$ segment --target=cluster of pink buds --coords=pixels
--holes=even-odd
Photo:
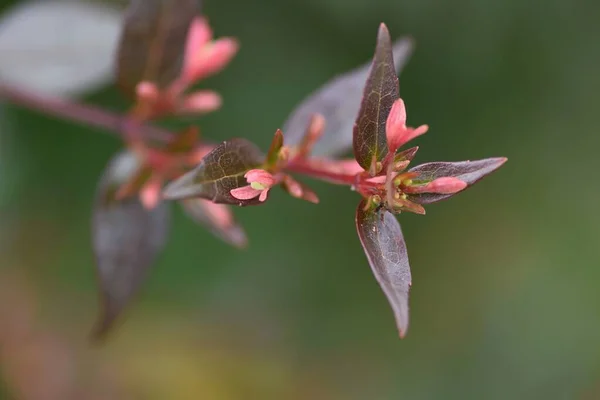
[[[406,127],[407,114],[404,101],[399,97],[393,105],[386,121],[386,135],[388,146],[388,154],[381,164],[377,163],[372,167],[377,173],[386,173],[366,180],[368,182],[385,182],[384,187],[376,188],[371,200],[378,205],[385,200],[386,205],[389,210],[413,212],[419,214],[425,214],[425,210],[421,205],[411,201],[409,195],[426,193],[445,194],[454,194],[466,188],[469,184],[455,177],[440,177],[433,180],[420,179],[419,173],[413,172],[404,172],[417,152],[418,147],[414,147],[398,153],[398,149],[405,144],[428,131],[428,125],[422,125],[416,128]]]
[[[130,179],[121,186],[117,192],[116,198],[121,199],[138,194],[141,202],[148,210],[157,206],[161,199],[161,193],[164,183],[179,176],[190,168],[198,164],[202,158],[212,150],[213,146],[198,144],[198,128],[191,127],[175,136],[164,148],[158,149],[147,146],[143,141],[135,140],[129,143],[129,148],[139,161],[138,171],[132,175]]]
[[[181,75],[162,92],[153,82],[141,82],[136,87],[137,104],[133,112],[135,116],[144,119],[158,118],[167,115],[204,114],[218,109],[222,103],[221,98],[216,92],[208,90],[202,90],[189,94],[185,94],[186,90],[195,83],[223,69],[237,52],[239,46],[235,39],[226,37],[214,40],[212,31],[205,17],[197,17],[190,25]]]
[[[138,121],[155,119],[169,115],[202,114],[214,111],[221,106],[221,97],[215,92],[208,90],[200,90],[190,94],[185,93],[188,88],[197,82],[223,69],[237,52],[238,48],[237,40],[230,38],[213,39],[213,33],[205,17],[196,17],[190,25],[182,69],[179,77],[162,91],[153,82],[140,82],[136,88],[137,102],[130,115]],[[140,163],[139,171],[118,190],[117,199],[139,194],[142,205],[151,210],[160,202],[162,186],[167,181],[177,177],[190,168],[198,164],[202,158],[211,150],[212,146],[198,144],[198,128],[191,127],[182,133],[175,135],[163,148],[155,148],[148,146],[144,139],[133,134],[128,139],[128,147],[137,157]]]

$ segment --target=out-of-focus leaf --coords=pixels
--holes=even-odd
[[[505,158],[489,158],[475,161],[451,162],[433,162],[420,165],[409,170],[413,172],[420,174],[412,180],[415,181],[422,181],[425,183],[441,177],[455,177],[467,183],[467,188],[474,184],[503,165],[508,160]],[[410,200],[416,203],[423,204],[428,204],[437,202],[449,198],[457,193],[448,194],[424,193],[422,194],[409,195]]]
[[[405,337],[409,322],[408,301],[409,291],[411,283],[411,275],[407,251],[400,225],[395,216],[389,212],[383,209],[376,211],[372,209],[365,211],[365,199],[359,205],[356,212],[356,223],[358,235],[375,277],[386,296],[393,310],[400,337]]]
[[[394,66],[391,41],[388,29],[385,24],[381,24],[379,29],[376,48],[370,73],[366,83],[360,108],[353,131],[353,143],[354,155],[357,161],[365,170],[369,170],[374,160],[381,161],[388,151],[386,135],[386,121],[394,102],[399,96],[399,89],[398,78]]]
[[[250,200],[240,200],[232,197],[230,190],[249,185],[243,175],[250,170],[259,167],[263,162],[264,156],[258,147],[246,140],[238,138],[223,142],[204,157],[197,167],[166,186],[164,190],[164,197],[169,200],[179,200],[189,198],[202,198],[210,200],[216,203],[235,204],[242,206],[260,204],[258,197]]]
[[[318,196],[316,194],[311,188],[304,184],[295,180],[293,177],[288,175],[283,178],[282,184],[282,188],[286,191],[292,196],[296,198],[304,200],[310,202],[314,204],[318,204],[319,202]]]
[[[130,5],[127,9],[117,55],[117,79],[119,87],[127,94],[132,94],[137,84],[142,81],[150,81],[162,88],[175,80],[181,72],[190,24],[200,11],[200,0],[131,0]]]
[[[162,203],[152,210],[147,210],[139,201],[137,196],[120,201],[115,200],[116,188],[138,169],[139,164],[133,155],[125,152],[117,155],[109,164],[99,184],[93,213],[92,230],[93,243],[102,302],[102,312],[93,336],[99,338],[104,336],[137,291],[147,272],[163,249],[167,240],[170,222],[170,208],[168,204]]]
[[[325,129],[321,138],[317,143],[312,154],[319,156],[338,156],[347,152],[352,146],[352,131],[355,119],[359,111],[365,83],[368,77],[372,61],[362,66],[338,76],[307,97],[290,115],[284,125],[283,131],[288,145],[294,145],[300,143],[304,135],[312,117],[316,113],[322,114],[326,120]],[[398,75],[412,54],[413,42],[411,38],[401,38],[394,43],[393,48],[394,64]]]
[[[113,64],[114,50],[117,44],[121,18],[120,13],[116,8],[105,4],[76,1],[47,0],[22,2],[4,14],[0,23],[0,81],[38,92],[62,96],[76,95],[84,91],[93,89],[110,82]]]
[[[214,203],[208,200],[200,199],[185,199],[180,202],[187,215],[195,221],[204,226],[213,234],[227,243],[238,248],[243,248],[247,246],[248,240],[243,228],[235,220],[230,209],[227,205],[219,204]]]

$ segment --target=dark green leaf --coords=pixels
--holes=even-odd
[[[93,334],[96,339],[104,337],[138,289],[146,274],[166,244],[170,222],[170,209],[168,204],[162,203],[153,210],[147,210],[140,203],[137,196],[128,198],[122,201],[115,201],[114,196],[119,185],[127,179],[130,173],[134,173],[137,167],[135,158],[129,153],[121,153],[112,160],[100,181],[93,212],[92,231],[93,244],[102,303],[102,313]]]
[[[240,200],[233,197],[230,191],[248,184],[244,176],[247,171],[261,166],[264,160],[264,155],[254,144],[244,139],[233,139],[222,143],[205,156],[197,167],[169,184],[164,190],[164,198],[171,200],[179,200],[187,198],[203,198],[218,203],[244,205],[260,204],[258,197],[250,200]]]
[[[395,70],[390,36],[386,24],[381,24],[379,30],[373,63],[364,89],[361,107],[356,119],[353,132],[353,147],[356,160],[365,170],[369,170],[374,160],[381,161],[388,151],[385,128],[387,118],[394,102],[399,96],[399,89],[398,78]]]
[[[419,174],[413,181],[423,181],[424,183],[432,181],[437,178],[446,177],[455,177],[467,183],[467,188],[502,166],[508,160],[505,158],[490,158],[474,161],[452,162],[433,162],[420,165],[410,169],[410,172],[415,172]],[[423,204],[428,204],[437,202],[448,198],[456,194],[448,194],[424,193],[423,194],[409,195],[410,200],[416,203]]]
[[[248,241],[244,230],[239,223],[236,222],[228,205],[218,204],[214,203],[208,200],[200,199],[186,199],[181,201],[181,204],[188,216],[198,223],[206,227],[210,232],[230,245],[240,248],[246,247]]]
[[[200,0],[131,0],[125,16],[117,57],[117,77],[118,85],[128,94],[134,93],[136,85],[142,81],[148,81],[156,83],[160,87],[164,87],[177,78],[182,68],[188,33],[191,22],[200,13]]]
[[[319,156],[340,156],[347,152],[352,146],[352,132],[355,119],[359,111],[365,83],[368,77],[372,62],[372,61],[355,69],[336,77],[303,100],[290,115],[284,125],[283,131],[288,145],[295,145],[301,142],[312,117],[316,113],[323,115],[326,120],[325,129],[321,138],[314,149],[313,154]],[[401,38],[394,43],[393,48],[394,63],[396,70],[396,75],[400,73],[412,53],[413,41],[409,38]]]
[[[400,336],[403,337],[406,333],[409,321],[408,302],[409,291],[411,283],[411,275],[407,251],[400,225],[394,215],[383,209],[370,209],[365,211],[365,199],[359,205],[356,212],[356,225],[360,240],[376,279],[387,298],[393,310]]]

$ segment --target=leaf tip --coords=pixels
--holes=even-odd
[[[385,35],[389,36],[389,30],[387,26],[384,22],[381,22],[379,26],[378,36],[381,38],[382,37]]]
[[[377,40],[378,44],[382,44],[386,46],[391,48],[391,39],[389,30],[386,24],[382,22],[379,26]]]
[[[407,329],[404,329],[400,328],[399,331],[399,335],[400,339],[404,339],[405,338],[407,333]]]
[[[108,305],[104,305],[102,310],[100,316],[92,329],[89,335],[89,340],[92,345],[96,345],[101,346],[106,343],[107,339],[116,319],[116,314],[108,311]]]

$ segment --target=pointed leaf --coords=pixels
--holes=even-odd
[[[419,148],[420,147],[416,146],[414,147],[413,147],[397,153],[394,158],[394,162],[411,161],[413,161],[412,160],[416,154]]]
[[[93,336],[98,339],[105,336],[117,318],[136,293],[147,272],[163,249],[166,243],[170,222],[170,209],[168,204],[162,203],[152,210],[147,210],[139,201],[137,195],[118,202],[114,197],[117,189],[138,167],[136,160],[131,154],[125,152],[117,155],[110,163],[99,183],[93,212],[92,229],[93,247],[102,302],[102,312]]]
[[[357,161],[365,170],[369,170],[374,161],[381,161],[388,151],[386,136],[386,121],[394,102],[399,96],[399,88],[398,79],[394,66],[391,41],[388,30],[385,24],[381,24],[379,29],[376,48],[372,66],[364,90],[360,110],[357,116],[353,131],[353,143],[354,155]]]
[[[181,73],[189,28],[194,18],[200,13],[200,0],[131,0],[125,16],[117,57],[117,81],[122,90],[128,94],[133,94],[138,83],[142,81],[152,82],[163,88],[177,78]]]
[[[8,84],[41,93],[63,96],[73,96],[109,83],[113,66],[114,49],[117,44],[121,18],[119,10],[107,4],[76,1],[57,1],[31,1],[19,2],[5,13],[0,20],[0,80]]]
[[[230,209],[227,205],[219,204],[214,203],[208,200],[200,199],[185,199],[180,202],[188,216],[198,223],[204,226],[213,234],[227,243],[238,248],[243,248],[247,246],[247,238],[243,228],[235,220]]]
[[[284,143],[284,139],[282,131],[279,128],[275,133],[274,138],[273,138],[269,149],[267,155],[267,163],[270,167],[276,165],[279,158],[279,153]]]
[[[189,198],[203,198],[218,203],[244,205],[253,205],[261,203],[258,198],[247,200],[240,200],[233,197],[229,191],[248,185],[244,175],[247,171],[259,167],[263,162],[264,156],[254,144],[244,139],[233,139],[222,143],[205,156],[197,167],[166,186],[164,190],[164,198],[171,200],[179,200]]]
[[[508,160],[505,158],[489,158],[475,161],[451,162],[433,162],[420,165],[409,170],[409,172],[414,172],[420,174],[412,180],[415,181],[422,181],[425,183],[441,177],[455,177],[467,183],[467,188],[477,182],[503,165]],[[451,197],[457,193],[448,194],[424,193],[409,196],[410,200],[416,203],[423,204],[428,204],[437,202]]]
[[[319,156],[340,156],[352,148],[352,132],[355,119],[359,111],[365,83],[368,77],[372,62],[368,63],[334,78],[302,101],[290,115],[284,125],[283,131],[288,145],[296,145],[301,142],[313,115],[317,113],[322,114],[326,121],[324,134],[316,145],[312,154]],[[412,53],[413,41],[409,38],[401,38],[394,43],[393,48],[394,63],[396,70],[396,75],[400,73]]]
[[[407,251],[400,225],[394,215],[383,209],[376,210],[372,209],[365,210],[365,199],[359,205],[356,212],[356,227],[362,245],[376,279],[387,298],[393,310],[400,337],[405,337],[409,322],[408,301],[409,291],[411,283],[411,275]]]

